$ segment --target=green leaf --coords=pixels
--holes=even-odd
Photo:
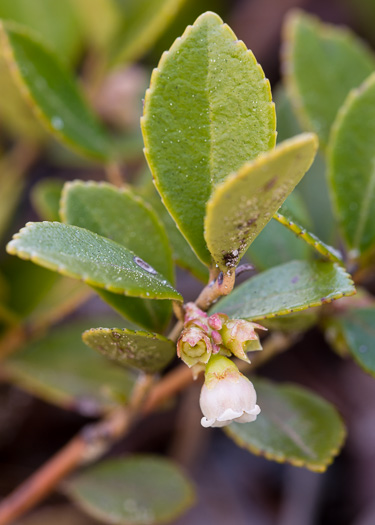
[[[64,490],[71,499],[81,508],[91,516],[108,524],[121,525],[147,525],[172,521],[185,512],[194,502],[194,490],[190,482],[174,463],[169,460],[154,456],[140,455],[129,458],[117,458],[105,461],[87,469],[64,483]]]
[[[154,211],[138,196],[133,193],[130,188],[119,189],[109,184],[91,182],[85,183],[77,181],[65,185],[62,198],[60,211],[63,221],[76,226],[82,227],[121,244],[149,263],[155,269],[167,278],[169,282],[174,282],[174,276],[172,256],[168,238],[163,225]],[[120,313],[140,325],[155,330],[160,330],[168,323],[171,313],[171,305],[169,301],[158,302],[113,296],[111,293],[98,291],[104,300],[108,302]]]
[[[304,241],[310,246],[314,248],[314,250],[327,260],[341,264],[343,264],[342,256],[339,251],[330,246],[329,246],[324,243],[316,236],[312,233],[308,232],[307,230],[291,220],[280,213],[276,213],[274,217],[279,223],[283,225]]]
[[[189,242],[200,259],[208,266],[211,262],[210,255],[204,242],[203,227],[206,203],[215,187],[245,162],[272,148],[275,143],[275,115],[269,84],[254,56],[216,14],[208,12],[200,16],[193,25],[188,27],[182,37],[176,40],[168,52],[164,53],[157,69],[153,71],[150,87],[146,93],[143,118],[141,122],[145,145],[145,153],[155,180],[156,186],[166,206],[183,234]]]
[[[31,102],[34,112],[48,130],[60,141],[78,151],[90,157],[105,160],[109,154],[109,141],[96,118],[87,105],[74,79],[61,63],[58,57],[33,36],[22,29],[1,22],[0,27],[0,38],[3,54],[22,94],[27,101]]]
[[[349,91],[360,84],[375,68],[375,59],[371,52],[349,29],[321,23],[317,18],[302,12],[297,11],[288,16],[284,30],[285,40],[283,58],[284,79],[291,99],[299,116],[304,129],[311,129],[317,133],[323,146],[327,144],[331,126]]]
[[[298,312],[289,314],[275,317],[263,320],[261,325],[270,330],[283,332],[287,333],[294,332],[304,332],[316,325],[319,319],[318,311],[305,310]]]
[[[324,472],[342,447],[346,433],[343,423],[336,409],[329,403],[315,394],[305,389],[295,385],[279,385],[263,380],[257,379],[254,383],[257,392],[261,413],[255,422],[242,424],[233,423],[226,429],[226,433],[240,446],[258,455],[262,455],[271,460],[290,463],[295,466],[304,467],[316,472]]]
[[[47,178],[41,180],[34,185],[31,192],[31,200],[34,208],[41,219],[51,221],[60,221],[60,215],[59,210],[61,194],[64,184],[64,180],[52,178]]]
[[[12,382],[34,395],[67,409],[72,409],[87,415],[94,416],[112,408],[117,404],[128,402],[135,380],[135,375],[128,371],[112,363],[90,350],[81,340],[81,333],[93,323],[97,323],[99,319],[87,319],[87,320],[61,326],[52,330],[43,339],[35,341],[1,364],[5,372]]]
[[[269,318],[280,315],[284,315],[331,302],[344,296],[349,296],[355,294],[355,288],[350,277],[343,268],[335,263],[319,261],[293,261],[265,271],[246,281],[235,289],[230,295],[220,300],[210,312],[223,312],[234,318],[241,318],[251,320]]]
[[[342,337],[346,347],[354,359],[362,369],[374,376],[375,376],[375,308],[359,308],[350,310],[345,314],[334,319],[334,326],[340,333],[340,340]]]
[[[81,30],[84,34],[90,48],[93,47],[100,52],[107,50],[123,20],[121,11],[116,4],[115,0],[95,0],[95,9],[93,9],[92,0],[73,0],[75,9],[81,25]]]
[[[31,2],[28,0],[1,0],[0,5],[0,18],[4,20],[16,22],[23,25],[32,30],[59,56],[61,60],[69,64],[76,60],[81,48],[81,41],[80,30],[78,22],[71,0],[66,0],[62,2],[57,2],[54,0],[34,0]]]
[[[124,22],[121,26],[117,36],[114,41],[113,49],[112,66],[119,65],[123,65],[134,61],[139,58],[149,50],[157,39],[164,31],[171,22],[179,10],[186,0],[139,0],[137,1],[127,1],[124,10]]]
[[[0,213],[0,239],[4,235],[12,219],[13,214],[18,204],[25,186],[25,171],[15,164],[12,153],[11,153],[0,160],[0,194],[1,198]]]
[[[317,234],[319,238],[328,243],[335,243],[336,239],[336,227],[333,216],[331,198],[330,200],[326,176],[326,166],[322,155],[318,152],[311,167],[298,186],[298,190],[305,203],[305,206],[313,222],[313,226],[309,224],[302,224],[306,227],[310,228]],[[277,116],[278,142],[294,136],[302,131],[296,120],[289,97],[282,87],[278,87],[276,91],[275,98],[276,112]],[[295,218],[297,222],[301,222],[300,218]]]
[[[372,74],[362,86],[349,95],[336,120],[329,145],[329,178],[335,210],[345,241],[355,257],[373,248],[375,244],[375,156],[373,148],[373,135],[375,131],[375,74]]]
[[[179,266],[191,272],[196,277],[206,283],[208,279],[208,272],[207,267],[200,262],[186,240],[180,232],[161,200],[151,179],[144,186],[139,189],[139,193],[146,201],[150,203],[163,223],[167,233],[172,249],[173,258]]]
[[[92,328],[84,332],[82,337],[85,344],[96,350],[105,356],[123,365],[134,367],[148,373],[154,373],[159,371],[168,365],[177,353],[174,342],[158,334],[154,334],[141,331],[133,331],[128,329]]]
[[[260,156],[252,162],[244,164],[237,173],[233,174],[217,187],[207,205],[205,224],[205,240],[215,262],[224,273],[235,267],[251,243],[270,220],[274,214],[301,179],[312,163],[318,146],[316,136],[312,134],[302,134],[279,145],[275,149]]]
[[[89,284],[120,294],[158,299],[171,299],[182,300],[180,294],[159,274],[149,265],[119,244],[82,228],[55,222],[44,222],[40,223],[29,223],[7,244],[7,252],[68,276],[80,279]]]

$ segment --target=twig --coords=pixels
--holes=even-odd
[[[205,311],[213,304],[222,296],[227,295],[232,291],[235,281],[235,272],[232,272],[224,274],[221,272],[215,281],[211,281],[203,290],[195,302],[198,307]]]
[[[253,265],[251,264],[243,264],[239,266],[238,266],[235,271],[235,276],[237,277],[243,273],[246,272],[251,271],[255,269]]]
[[[109,164],[105,167],[106,176],[109,182],[114,185],[118,187],[122,187],[124,184],[124,182],[120,166],[118,165],[119,164],[114,162]]]

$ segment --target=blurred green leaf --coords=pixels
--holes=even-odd
[[[106,183],[84,182],[77,181],[65,184],[60,211],[63,221],[84,228],[117,242],[138,255],[164,276],[173,284],[174,274],[172,256],[168,238],[163,225],[154,211],[138,196],[129,188],[118,189]],[[140,325],[153,330],[160,330],[168,323],[171,313],[171,303],[167,301],[158,302],[147,300],[131,299],[124,297],[117,297],[110,293],[97,290],[100,295],[120,313]]]
[[[22,350],[2,363],[4,371],[13,383],[48,402],[77,411],[85,415],[95,416],[112,408],[118,403],[123,403],[128,401],[135,382],[135,375],[123,368],[119,367],[93,352],[81,340],[81,333],[93,324],[98,324],[98,318],[63,325],[52,330],[42,339],[35,341],[28,345]]]
[[[312,134],[302,134],[292,139],[288,140],[249,163],[244,164],[237,173],[233,173],[221,184],[217,186],[207,204],[205,223],[205,238],[212,257],[222,272],[227,272],[236,266],[251,243],[265,226],[301,179],[313,161],[318,146],[316,136]]]
[[[154,373],[159,371],[166,367],[171,361],[176,354],[176,348],[174,342],[160,335],[141,331],[133,331],[128,329],[108,328],[92,328],[84,332],[82,338],[84,343],[91,347],[110,359],[115,361],[122,365],[134,367],[148,373]]]
[[[65,0],[61,3],[54,0],[20,0],[1,0],[0,5],[0,18],[4,20],[16,22],[34,31],[60,58],[60,59],[68,64],[75,62],[81,49],[82,40],[77,17],[73,7],[75,0]]]
[[[120,294],[158,299],[169,299],[182,300],[180,294],[159,274],[149,265],[119,244],[82,228],[55,222],[44,222],[42,223],[29,223],[26,227],[21,229],[7,245],[7,251],[12,254],[58,272],[67,276],[80,279],[89,284]]]
[[[319,317],[318,311],[309,309],[303,311],[275,317],[263,320],[261,325],[270,330],[288,333],[289,332],[305,332],[317,324]]]
[[[193,26],[189,26],[182,37],[175,42],[167,53],[163,55],[158,67],[153,73],[149,89],[146,93],[143,118],[141,123],[145,144],[145,153],[159,191],[168,210],[202,262],[208,265],[212,262],[203,237],[203,226],[206,203],[216,185],[221,182],[232,172],[240,168],[243,163],[272,148],[275,143],[275,116],[269,84],[254,57],[216,14],[208,12],[200,16]]]
[[[226,433],[240,446],[258,455],[263,455],[268,459],[280,462],[287,462],[298,467],[305,467],[316,472],[324,472],[342,447],[346,432],[342,421],[336,409],[329,403],[315,394],[296,385],[279,385],[263,380],[257,379],[254,383],[257,393],[261,412],[255,422],[242,424],[233,423],[226,429]]]
[[[146,201],[150,203],[164,224],[172,248],[173,258],[179,266],[189,271],[196,277],[202,281],[207,283],[208,277],[208,271],[206,266],[201,263],[186,240],[177,227],[174,221],[163,204],[159,195],[151,179],[138,190],[140,194]]]
[[[350,94],[341,109],[334,126],[329,146],[329,169],[328,173],[335,210],[343,236],[348,246],[352,251],[351,256],[355,258],[369,250],[373,249],[375,245],[375,159],[373,138],[375,131],[375,74],[372,74],[361,87]]]
[[[42,220],[55,221],[60,221],[60,217],[59,208],[62,189],[64,185],[64,181],[60,179],[50,178],[40,180],[34,185],[31,192],[31,199],[34,208]]]
[[[87,469],[64,483],[64,490],[75,503],[90,515],[109,524],[120,525],[146,525],[171,522],[186,511],[194,503],[194,490],[191,483],[171,460],[150,456],[142,455],[129,458],[117,458],[105,461]]]
[[[118,34],[114,41],[112,52],[112,66],[119,65],[123,65],[136,60],[145,54],[170,23],[178,12],[180,8],[186,0],[127,0],[123,3],[124,21],[119,29]]]
[[[73,0],[75,9],[83,32],[90,47],[94,47],[98,52],[108,51],[109,46],[118,30],[123,19],[121,11],[116,4],[116,0],[95,0],[95,9],[91,0]]]
[[[25,30],[2,22],[0,26],[0,36],[3,54],[22,94],[27,101],[31,103],[36,115],[50,132],[60,141],[87,156],[103,160],[109,157],[110,145],[108,139],[96,118],[87,105],[74,79],[55,54],[49,50],[39,41]]]
[[[24,171],[18,168],[12,161],[11,154],[7,157],[5,157],[0,160],[0,196],[1,200],[0,209],[0,238],[3,237],[11,221],[24,189],[25,183],[24,179],[26,175]]]
[[[288,16],[284,30],[285,39],[283,56],[284,60],[283,68],[286,85],[291,100],[299,116],[304,129],[311,129],[317,133],[323,146],[327,145],[331,126],[349,91],[360,84],[375,68],[375,58],[371,52],[349,29],[325,24],[318,19],[301,11],[295,11]]]
[[[335,244],[336,239],[335,235],[336,231],[336,227],[333,216],[331,201],[329,197],[328,187],[325,174],[326,168],[323,156],[318,152],[311,167],[298,185],[298,191],[314,224],[305,224],[300,217],[292,217],[298,222],[302,223],[304,227],[309,228],[321,239],[326,243]],[[278,86],[275,92],[275,99],[277,119],[277,127],[278,133],[277,138],[279,142],[292,137],[301,132],[302,130],[297,121],[288,95],[282,86]]]
[[[337,316],[334,320],[334,327],[339,332],[338,336],[356,362],[367,372],[375,377],[375,308],[370,307],[368,308],[360,308],[348,310],[344,315]]]
[[[263,272],[246,281],[235,289],[230,295],[220,300],[210,312],[223,312],[234,318],[241,318],[251,320],[263,319],[295,312],[328,303],[345,296],[349,296],[355,294],[355,288],[350,277],[343,268],[335,263],[319,261],[292,261]]]

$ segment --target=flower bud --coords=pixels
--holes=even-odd
[[[250,362],[246,354],[249,351],[261,350],[262,348],[260,343],[258,334],[255,332],[255,328],[265,330],[267,329],[258,324],[239,319],[234,319],[226,321],[221,331],[220,331],[224,345],[237,357],[245,361]]]
[[[191,367],[197,364],[206,364],[211,356],[212,350],[212,345],[209,336],[197,326],[191,326],[183,330],[177,343],[177,355],[190,367]]]
[[[200,420],[203,427],[221,427],[229,424],[235,421],[241,423],[245,423],[254,421],[260,412],[260,408],[256,403],[256,393],[252,383],[244,376],[239,371],[235,364],[228,358],[219,355],[215,355],[210,358],[206,368],[205,382],[202,388],[200,399],[200,406],[204,417]]]

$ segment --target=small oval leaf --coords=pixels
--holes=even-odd
[[[64,490],[75,503],[91,516],[106,523],[116,525],[146,525],[170,522],[186,511],[194,503],[194,490],[191,483],[174,463],[166,459],[143,455],[129,458],[118,458],[105,461],[87,469],[64,483]]]
[[[120,189],[106,183],[74,181],[66,184],[62,195],[60,213],[64,222],[87,229],[102,236],[117,242],[138,255],[164,276],[172,283],[174,282],[174,273],[171,248],[163,225],[151,207],[146,203],[129,188]],[[117,296],[107,291],[97,290],[101,297],[120,313],[127,318],[148,329],[160,331],[166,326],[170,318],[172,309],[169,301],[157,302],[146,299],[136,299]]]
[[[216,14],[208,12],[200,16],[193,25],[188,27],[182,37],[177,39],[168,52],[164,53],[158,66],[153,72],[150,87],[146,93],[143,116],[141,122],[147,159],[155,180],[155,184],[175,222],[198,256],[205,264],[210,265],[211,259],[203,238],[203,226],[206,204],[214,187],[245,162],[272,148],[275,143],[275,112],[268,81],[253,55]]]
[[[96,118],[87,105],[73,77],[56,56],[37,39],[26,31],[10,24],[0,23],[0,38],[3,54],[22,94],[31,105],[36,115],[50,132],[63,143],[88,156],[103,160],[108,158],[110,146],[108,139]]]
[[[134,367],[148,373],[154,373],[159,371],[169,364],[176,354],[175,344],[170,340],[158,334],[154,334],[141,331],[133,331],[128,329],[92,328],[83,333],[82,338],[85,344],[96,350],[108,358],[126,366]]]
[[[349,29],[325,24],[318,19],[301,11],[291,12],[287,19],[284,31],[285,39],[283,57],[284,61],[283,66],[284,78],[290,97],[300,118],[304,129],[311,129],[317,133],[323,146],[327,145],[331,127],[338,111],[350,90],[363,82],[375,69],[375,59],[372,53]]]
[[[342,267],[335,263],[319,261],[292,261],[265,271],[257,275],[240,285],[228,296],[220,300],[210,312],[223,312],[234,318],[241,318],[251,320],[270,318],[280,315],[284,315],[331,302],[344,296],[349,296],[355,294],[355,288],[352,280]]]
[[[298,467],[305,467],[316,472],[324,472],[342,447],[346,434],[344,425],[336,409],[329,403],[315,394],[301,387],[294,385],[279,385],[257,378],[254,382],[261,411],[255,422],[242,424],[233,423],[224,430],[238,445],[256,454],[278,462],[287,462]]]
[[[74,410],[85,415],[96,416],[128,401],[136,380],[136,374],[119,367],[93,352],[84,345],[81,340],[81,334],[93,323],[98,323],[98,318],[66,324],[53,329],[44,337],[29,344],[23,349],[2,363],[4,369],[11,382],[34,395],[64,408]]]
[[[145,297],[157,299],[171,299],[182,300],[180,294],[159,274],[150,265],[119,244],[82,228],[55,222],[44,222],[40,223],[29,223],[7,244],[7,252],[68,276],[80,279],[91,285],[99,287],[115,293],[138,297]]]
[[[316,136],[312,134],[302,134],[294,138],[284,141],[273,150],[262,155],[253,161],[242,166],[238,172],[232,174],[220,185],[216,188],[207,204],[205,223],[205,238],[209,249],[214,260],[220,269],[225,273],[236,267],[251,243],[266,225],[309,168],[314,158],[318,145]]]
[[[374,151],[375,119],[375,74],[373,74],[357,89],[351,92],[341,109],[335,122],[330,141],[328,153],[328,176],[331,186],[331,191],[335,210],[343,236],[354,258],[375,247],[375,155]]]

